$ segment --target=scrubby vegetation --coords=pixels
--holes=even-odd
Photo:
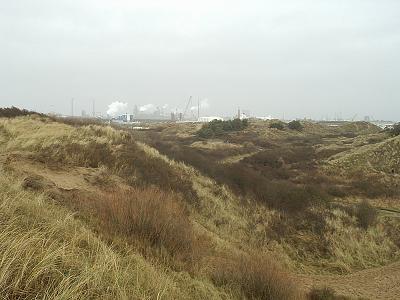
[[[12,106],[13,107],[1,108],[0,109],[0,118],[13,118],[19,116],[38,115],[42,115],[42,116],[44,115],[33,111],[31,111],[24,109],[20,109],[16,107]]]
[[[349,173],[340,173],[355,150],[366,147],[357,161],[360,167],[372,148],[388,153],[397,147],[397,140],[384,133],[367,134],[363,124],[343,130],[302,122],[302,130],[276,130],[267,122],[246,121],[214,122],[212,134],[205,139],[199,133],[204,129],[192,124],[158,124],[148,131],[133,131],[115,128],[100,123],[64,121],[37,115],[0,119],[1,215],[1,238],[4,259],[0,262],[0,287],[5,298],[198,299],[306,299],[302,286],[297,283],[295,273],[313,273],[346,274],[371,267],[379,267],[399,258],[398,219],[383,214],[374,206],[383,198],[390,204],[396,196],[396,176],[391,170],[395,165],[385,155],[380,158],[391,167],[380,166],[381,181],[367,168],[348,167]],[[317,289],[308,294],[313,299],[323,299],[335,293]],[[379,166],[378,157],[367,165]],[[368,195],[369,202],[362,202]]]
[[[396,125],[395,123],[391,129],[390,127],[389,133],[393,136],[399,136],[400,134],[400,123],[396,123]]]
[[[285,128],[285,124],[283,122],[279,121],[275,121],[269,125],[270,128],[274,128],[279,130],[283,130]]]
[[[277,267],[275,262],[270,258],[257,255],[252,257],[243,255],[239,257],[227,259],[220,259],[216,262],[215,269],[212,276],[214,282],[218,285],[227,285],[234,289],[239,288],[239,292],[243,293],[246,298],[253,299],[302,299],[301,295],[298,291],[293,281]]]
[[[303,128],[303,126],[300,121],[296,120],[295,120],[288,122],[288,127],[289,129],[294,130],[301,131]]]
[[[242,120],[238,119],[233,119],[235,120],[220,121],[222,120],[214,120],[210,122],[203,125],[201,129],[197,133],[199,137],[205,138],[209,138],[219,136],[227,132],[238,131],[242,130],[248,126],[248,120],[246,119]]]
[[[368,228],[376,223],[377,216],[377,212],[375,208],[370,205],[366,200],[364,200],[358,204],[356,208],[356,215],[358,223],[363,229],[368,229]]]
[[[112,234],[119,234],[132,241],[137,241],[141,243],[141,247],[145,250],[149,247],[158,251],[165,251],[170,256],[193,263],[194,255],[201,251],[202,245],[196,238],[187,211],[183,205],[179,195],[162,191],[154,188],[148,188],[144,189],[134,189],[123,191],[115,191],[105,195],[93,203],[95,210],[99,215],[102,227]]]
[[[349,298],[340,296],[337,296],[334,290],[328,287],[327,287],[320,289],[314,288],[310,291],[309,296],[308,295],[309,300],[349,300]]]

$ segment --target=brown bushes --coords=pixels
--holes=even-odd
[[[37,160],[44,162],[48,162],[52,160],[58,163],[69,163],[75,165],[87,167],[91,167],[95,168],[101,165],[105,165],[112,166],[115,160],[112,154],[112,151],[108,144],[104,144],[98,143],[94,141],[90,141],[90,142],[86,144],[82,144],[74,142],[64,144],[54,145],[41,149]]]
[[[95,118],[73,117],[48,117],[53,120],[57,122],[62,123],[76,127],[92,125],[105,125],[106,123],[104,120]]]
[[[364,200],[358,204],[355,212],[359,226],[364,229],[368,229],[368,227],[374,225],[376,222],[377,217],[377,213],[376,209],[369,204],[366,200]]]
[[[352,184],[354,192],[365,196],[369,198],[376,198],[381,196],[386,197],[390,197],[397,196],[400,192],[400,188],[393,185],[389,185],[381,182],[379,176],[366,176],[363,174],[358,173],[358,178],[357,175],[351,175],[353,181]]]
[[[45,115],[32,111],[31,111],[24,109],[20,109],[16,107],[12,106],[13,107],[0,108],[0,117],[13,118],[19,116],[25,116],[34,114],[43,116]]]
[[[216,160],[199,150],[183,146],[178,146],[159,141],[158,143],[153,143],[156,148],[173,159],[184,162],[193,166],[204,174],[213,178],[219,183],[228,185],[234,191],[243,196],[249,196],[273,208],[290,213],[303,211],[312,204],[326,203],[329,198],[326,192],[315,184],[295,184],[288,180],[292,172],[280,167],[282,163],[279,159],[279,155],[284,152],[275,149],[268,150],[249,158],[245,159],[240,163],[228,165],[218,163]],[[291,163],[301,162],[296,164],[296,168],[300,168],[300,164],[304,163],[303,168],[307,168],[306,165],[312,164],[313,153],[309,147],[299,147],[299,152],[285,151],[285,159]]]
[[[165,191],[172,191],[180,193],[184,196],[185,200],[193,204],[196,204],[198,199],[197,195],[192,186],[192,182],[170,166],[167,162],[160,158],[152,157],[146,154],[144,150],[138,148],[137,145],[132,143],[119,148],[115,153],[115,165],[113,167],[118,174],[126,178],[131,185],[141,184],[144,185],[154,185]]]
[[[144,189],[131,189],[127,191],[116,191],[108,194],[94,202],[102,224],[109,232],[116,232],[133,240],[140,241],[146,246],[159,249],[166,249],[169,254],[173,256],[187,256],[191,254],[195,240],[191,223],[184,208],[178,200],[179,196],[173,193],[169,193],[153,188],[148,188]]]
[[[211,276],[214,283],[221,286],[227,286],[234,290],[239,290],[246,298],[251,299],[274,300],[301,299],[301,296],[292,280],[284,273],[280,269],[270,258],[260,255],[256,255],[248,256],[242,255],[238,257],[226,259],[220,258],[216,259],[213,264],[214,268]]]
[[[349,298],[342,296],[337,296],[334,290],[328,287],[325,287],[320,289],[316,288],[313,288],[308,295],[308,299],[313,300],[344,300],[349,299]]]

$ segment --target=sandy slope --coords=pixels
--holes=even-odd
[[[337,293],[345,296],[365,298],[368,299],[400,299],[400,261],[387,266],[360,271],[352,274],[343,276],[337,275],[316,275],[312,276],[298,275],[298,281],[305,289],[309,289],[313,287],[323,287],[328,286],[334,289]]]

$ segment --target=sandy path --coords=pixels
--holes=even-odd
[[[304,286],[308,290],[315,286],[316,287],[323,287],[327,286],[333,288],[337,294],[352,297],[358,297],[366,299],[400,299],[400,261],[387,266],[364,270],[348,275],[341,276],[339,275],[314,275],[308,276],[299,274],[297,279],[300,285]]]

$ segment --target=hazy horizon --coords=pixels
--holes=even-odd
[[[132,112],[134,105],[146,107],[164,106],[166,110],[184,109],[190,95],[205,103],[202,109],[204,115],[233,115],[238,107],[250,111],[252,115],[294,118],[310,117],[315,119],[340,117],[361,119],[368,115],[376,119],[400,120],[400,2],[392,0],[382,1],[363,0],[337,1],[244,1],[205,1],[193,3],[186,1],[152,1],[60,0],[56,1],[0,0],[0,106],[15,106],[46,112],[70,114],[72,97],[74,98],[75,114],[79,115],[82,110],[92,113],[92,100],[96,100],[96,111],[105,114],[110,103],[117,101],[128,103],[127,110]]]

